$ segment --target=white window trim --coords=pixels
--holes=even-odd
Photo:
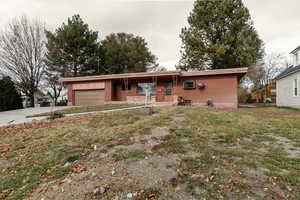
[[[293,97],[298,97],[299,95],[299,78],[293,78]],[[296,84],[295,86],[295,80],[297,80],[297,95],[295,95],[295,88]]]

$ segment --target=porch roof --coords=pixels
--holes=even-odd
[[[58,80],[63,83],[74,82],[94,81],[101,80],[109,80],[118,79],[137,78],[141,78],[162,77],[167,77],[178,76],[182,77],[203,76],[222,75],[237,74],[241,76],[247,73],[248,68],[233,68],[231,69],[225,69],[209,70],[197,71],[187,72],[173,71],[153,72],[131,73],[118,74],[104,75],[91,76],[77,77],[63,77]]]

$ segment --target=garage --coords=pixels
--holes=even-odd
[[[76,90],[78,91],[74,91],[75,103],[74,105],[79,106],[88,106],[99,105],[104,104],[105,95],[104,90]]]

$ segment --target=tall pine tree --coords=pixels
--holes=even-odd
[[[244,5],[242,0],[217,0],[213,1],[209,0],[196,0],[194,7],[188,18],[189,27],[183,28],[180,36],[183,44],[181,53],[183,54],[179,64],[177,66],[178,69],[183,70],[219,69],[224,68],[249,67],[256,63],[260,59],[261,59],[264,53],[262,40],[259,37],[253,25],[249,11]]]
[[[47,47],[48,51],[47,56],[47,60],[48,70],[51,71],[59,72],[61,76],[80,76],[93,74],[97,73],[97,68],[99,56],[99,51],[98,32],[93,31],[89,29],[88,24],[84,23],[79,15],[75,15],[71,18],[69,18],[67,24],[63,23],[55,32],[46,31],[48,42]]]
[[[104,73],[113,74],[135,72],[141,72],[152,71],[157,68],[157,57],[149,50],[148,45],[144,38],[132,34],[124,33],[112,33],[105,38],[101,43],[102,67],[100,71]]]

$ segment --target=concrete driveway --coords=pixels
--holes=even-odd
[[[30,122],[34,120],[40,119],[44,119],[46,117],[34,118],[26,118],[26,116],[43,113],[67,108],[71,108],[66,106],[62,106],[60,107],[42,107],[28,108],[16,110],[0,112],[0,126],[15,124],[19,124],[27,122]]]

